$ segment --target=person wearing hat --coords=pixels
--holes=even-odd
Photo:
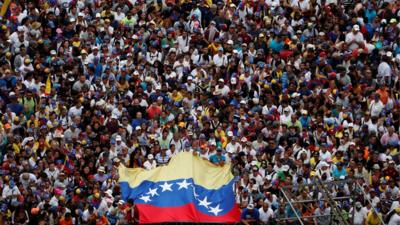
[[[377,225],[381,224],[381,221],[383,221],[382,213],[379,212],[377,208],[373,208],[375,209],[370,210],[367,215],[365,222],[366,225]]]
[[[399,172],[396,167],[396,162],[392,159],[388,161],[388,165],[383,171],[383,176],[388,177],[394,179],[398,178],[399,176]]]
[[[224,49],[221,45],[218,49],[218,53],[213,56],[212,61],[213,62],[215,66],[220,67],[224,66],[225,68],[228,64],[228,59],[226,55],[224,53]]]
[[[229,86],[225,84],[225,80],[223,78],[219,78],[218,81],[218,85],[215,86],[215,92],[221,93],[219,94],[222,96],[227,96],[229,94],[230,90]]]
[[[390,218],[388,223],[386,224],[391,225],[396,225],[400,224],[400,207],[396,207],[398,208],[395,208],[392,212],[388,214],[389,218]]]
[[[156,168],[157,164],[156,160],[154,160],[154,158],[153,154],[150,154],[147,156],[147,160],[145,161],[143,165],[145,169],[150,170]]]
[[[391,51],[387,51],[382,57],[382,59],[379,64],[377,69],[378,69],[376,77],[379,84],[383,84],[390,85],[392,81],[393,71],[391,64],[392,64],[393,53]]]
[[[219,37],[220,33],[216,26],[216,22],[215,21],[211,21],[208,26],[204,31],[204,35],[209,43],[213,43],[215,40],[215,39]]]
[[[97,171],[97,172],[94,176],[94,180],[97,182],[103,182],[109,178],[109,177],[106,173],[105,167],[104,166],[100,166]]]
[[[246,208],[242,210],[241,217],[241,222],[246,225],[254,224],[258,224],[260,219],[260,214],[258,210],[256,208],[255,210],[254,204],[248,204]]]
[[[226,159],[226,157],[221,153],[223,152],[222,148],[218,147],[216,153],[210,156],[210,162],[214,164],[215,165],[221,166],[225,165]]]
[[[10,179],[9,175],[4,178],[4,181],[2,193],[2,198],[8,201],[12,204],[14,205],[17,204],[18,200],[18,196],[22,195],[21,194],[19,190],[17,185],[15,185],[15,183],[13,179]]]
[[[359,48],[363,48],[364,46],[365,40],[363,35],[360,31],[360,28],[358,24],[354,24],[352,28],[352,31],[346,34],[345,41],[349,46],[348,48],[352,51],[353,50]]]
[[[242,149],[242,148],[241,144],[237,141],[237,137],[233,136],[233,132],[232,131],[228,131],[228,138],[227,143],[225,147],[225,149],[227,152],[231,152],[235,154],[239,153]],[[247,142],[247,139],[246,140]]]
[[[332,172],[332,174],[333,178],[338,180],[339,178],[343,176],[346,177],[347,175],[347,171],[345,167],[345,164],[342,162],[338,162],[334,168]]]
[[[254,179],[255,180],[257,185],[260,186],[263,184],[263,180],[264,180],[260,173],[259,174],[259,170],[258,166],[254,165],[251,169],[251,174],[249,176],[250,179]]]
[[[352,208],[350,214],[350,215],[354,215],[354,217],[352,219],[354,225],[363,225],[367,216],[368,210],[364,207],[362,206],[361,202],[357,201],[354,208]],[[351,213],[353,210],[354,212],[355,213]]]

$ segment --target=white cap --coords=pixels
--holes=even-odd
[[[282,171],[286,171],[285,172],[289,170],[290,169],[289,165],[283,165],[282,167]]]
[[[234,54],[238,54],[238,50],[234,49],[233,52]]]
[[[117,135],[115,139],[117,141],[121,141],[122,139],[120,135]]]
[[[58,53],[54,50],[51,50],[50,53],[52,55],[56,55]]]
[[[24,31],[24,27],[22,26],[18,26],[17,31],[22,32]]]
[[[141,127],[140,126],[136,126],[135,129],[137,131],[141,130]]]
[[[105,191],[105,195],[106,194],[110,196],[112,196],[112,190],[111,189],[107,189],[109,190]]]
[[[224,82],[224,79],[221,78],[217,81],[221,82]]]
[[[189,80],[193,80],[193,78],[194,77],[190,76],[186,79]]]
[[[232,45],[233,45],[233,41],[232,40],[228,40],[227,43],[227,44]]]
[[[138,37],[135,33],[132,37],[132,39],[136,39],[134,40],[138,39]]]
[[[234,77],[232,77],[231,80],[231,84],[236,84],[237,82],[236,78]]]
[[[79,17],[83,17],[84,15],[85,14],[81,12],[79,13],[78,14]]]
[[[327,162],[323,161],[320,163],[320,167],[329,167],[329,164]]]
[[[389,51],[387,53],[386,51],[386,56],[390,58],[394,57],[393,56],[393,53]]]
[[[228,137],[232,137],[233,136],[233,132],[232,131],[228,131],[227,134]]]
[[[150,160],[151,159],[154,159],[154,156],[151,154],[150,154],[146,157]]]
[[[355,24],[354,26],[353,24],[353,30],[357,31],[361,30],[360,29],[359,25]]]

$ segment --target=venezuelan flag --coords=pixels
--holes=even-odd
[[[119,169],[119,179],[122,197],[124,200],[133,199],[138,210],[139,220],[140,224],[171,222],[186,222],[231,223],[240,222],[240,210],[235,202],[234,185],[234,178],[230,171],[230,165],[219,167],[188,152],[182,152],[172,158],[167,166],[159,167],[149,171],[139,168],[131,169],[121,166]]]

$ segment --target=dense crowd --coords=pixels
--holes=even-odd
[[[400,0],[230,0],[153,0],[17,0],[12,2],[0,19],[0,151],[0,194],[0,224],[65,225],[73,224],[118,225],[134,224],[134,201],[121,199],[118,182],[118,166],[152,168],[165,165],[178,152],[189,151],[217,165],[232,163],[232,172],[237,178],[237,202],[242,210],[242,223],[247,224],[299,224],[296,216],[304,217],[304,224],[329,224],[339,220],[319,187],[303,185],[339,181],[344,182],[325,186],[333,199],[351,195],[356,198],[336,201],[344,219],[357,225],[400,224],[400,161],[399,157],[400,107],[399,97],[400,87]],[[289,188],[293,202],[302,200],[306,203],[294,203],[296,212],[280,193],[281,188]]]

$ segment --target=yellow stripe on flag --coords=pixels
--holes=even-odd
[[[223,166],[217,166],[208,161],[203,159],[188,152],[181,152],[171,159],[167,166],[158,167],[152,170],[147,170],[140,168],[135,168],[133,169],[122,166],[119,167],[119,182],[127,182],[132,189],[138,186],[144,181],[150,181],[154,182],[193,178],[194,183],[208,189],[218,189],[232,180],[233,176],[230,170],[230,164],[226,164]]]

